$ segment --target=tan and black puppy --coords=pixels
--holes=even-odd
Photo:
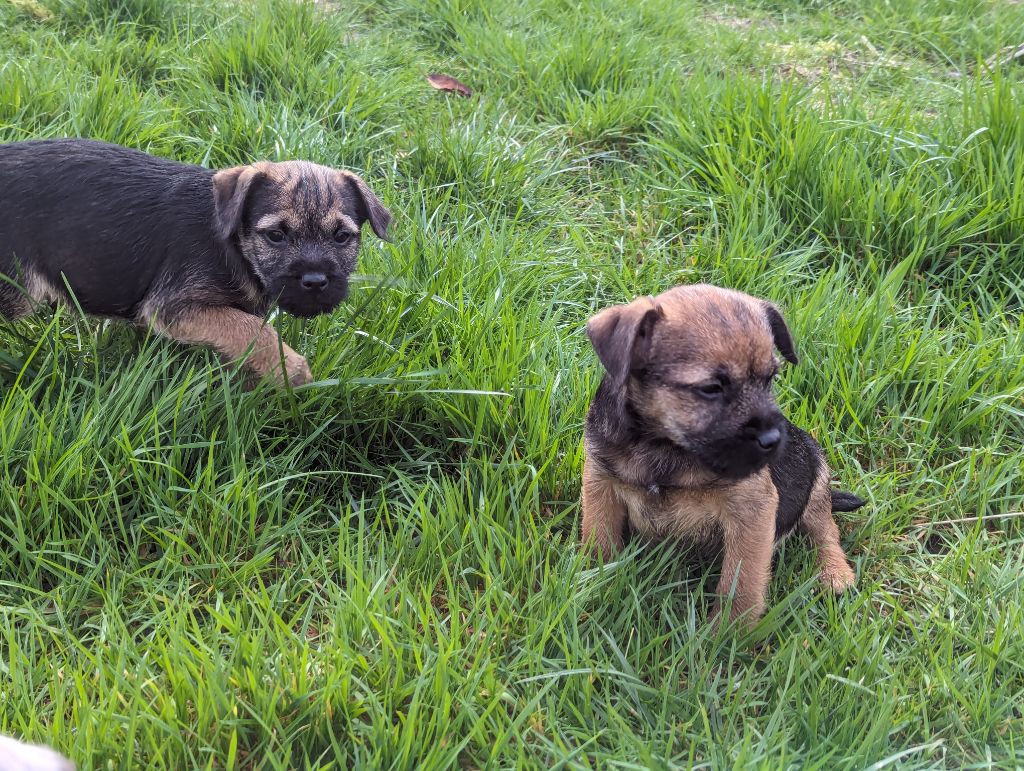
[[[653,540],[679,539],[703,550],[724,553],[718,597],[732,596],[732,618],[744,614],[751,623],[762,615],[775,543],[797,527],[807,533],[818,549],[821,580],[838,594],[854,584],[854,576],[843,551],[832,511],[852,511],[865,503],[851,493],[830,490],[830,473],[818,443],[783,417],[772,394],[772,383],[778,371],[776,348],[789,363],[798,363],[791,335],[776,306],[737,291],[693,284],[603,310],[588,322],[587,333],[606,372],[590,408],[585,427],[585,460],[582,491],[582,539],[606,559],[620,549],[628,532]]]
[[[385,238],[391,214],[357,175],[301,161],[263,162],[216,171],[159,158],[134,150],[96,141],[69,139],[32,141],[0,145],[0,316],[12,320],[31,312],[35,304],[69,300],[68,289],[86,313],[149,325],[172,339],[211,347],[232,362],[249,353],[246,364],[254,374],[299,385],[312,379],[306,360],[282,342],[263,318],[273,304],[302,317],[331,311],[347,295],[348,279],[356,264],[362,225],[368,221],[378,237]]]

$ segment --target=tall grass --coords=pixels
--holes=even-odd
[[[352,299],[327,318],[275,320],[288,343],[308,356],[318,382],[286,394],[266,387],[247,393],[213,355],[59,309],[0,329],[0,731],[53,744],[87,768],[613,767],[1014,768],[1024,764],[1023,571],[1024,372],[1021,73],[985,63],[1024,34],[1024,18],[1011,2],[613,2],[392,0],[348,3],[11,0],[0,6],[0,140],[83,134],[210,166],[293,156],[354,168],[396,213],[393,244],[365,244]],[[817,594],[813,555],[799,538],[779,552],[767,616],[752,633],[714,632],[705,624],[715,567],[687,564],[672,547],[636,548],[601,569],[576,551],[582,420],[600,374],[582,328],[602,306],[688,281],[710,281],[768,297],[783,306],[803,358],[779,383],[784,411],[823,443],[839,483],[871,502],[840,521],[859,587],[840,601]],[[441,69],[473,86],[469,100],[435,93],[421,78]]]

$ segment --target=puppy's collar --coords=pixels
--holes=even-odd
[[[718,477],[713,477],[704,482],[689,485],[671,484],[663,484],[656,482],[645,483],[640,481],[628,481],[614,474],[616,480],[620,483],[641,490],[651,497],[660,497],[664,495],[681,491],[696,491],[713,489],[729,485],[731,481]]]
[[[696,491],[715,488],[719,486],[719,480],[716,478],[705,484],[689,486],[685,485],[664,485],[656,483],[652,483],[643,488],[651,497],[660,497],[670,493],[687,490],[690,491]]]

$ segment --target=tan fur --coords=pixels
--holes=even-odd
[[[323,224],[323,229],[328,232],[343,226],[355,234],[359,232],[359,225],[342,209],[340,197],[334,196],[334,206],[326,207],[321,204],[317,209],[310,211],[299,207],[297,193],[300,183],[315,187],[323,192],[344,187],[346,179],[356,185],[365,187],[363,180],[352,172],[326,167],[306,161],[262,162],[226,170],[243,176],[261,173],[274,184],[280,207],[280,212],[263,216],[256,226],[263,229],[282,224],[293,231],[300,228],[305,217],[311,215],[317,216]]]
[[[49,304],[67,298],[67,293],[60,287],[56,286],[31,267],[20,267],[15,276],[0,278],[0,289],[4,317],[10,320],[23,318],[31,314],[36,306]]]
[[[229,362],[237,362],[245,356],[245,367],[259,377],[268,377],[281,386],[286,382],[294,386],[309,383],[312,379],[310,368],[303,357],[281,341],[275,330],[259,318],[235,309],[221,308],[199,308],[193,312],[180,315],[167,325],[162,324],[158,318],[153,320],[157,330],[182,343],[210,346]]]
[[[754,622],[763,614],[775,545],[779,495],[767,465],[740,479],[721,476],[697,461],[676,461],[657,443],[634,447],[618,438],[618,427],[635,419],[623,417],[626,404],[659,441],[670,440],[686,459],[722,418],[717,418],[694,388],[724,375],[734,384],[749,384],[750,396],[734,396],[728,407],[738,426],[766,408],[763,396],[779,364],[775,354],[777,345],[794,362],[793,342],[775,306],[744,294],[707,285],[684,286],[601,311],[590,320],[586,330],[608,375],[588,417],[582,489],[582,542],[606,560],[622,548],[625,528],[649,541],[676,539],[722,551],[722,566],[714,615],[731,598],[730,618]],[[832,516],[828,466],[819,459],[817,469],[806,466],[814,481],[800,523],[818,549],[822,581],[838,593],[853,585],[854,577],[839,542],[839,531]]]
[[[719,598],[732,597],[730,619],[742,617],[749,622],[756,621],[763,613],[767,588],[771,572],[771,560],[774,549],[775,511],[778,504],[778,497],[768,471],[764,469],[756,475],[737,483],[716,498],[722,506],[719,516],[723,531],[723,556],[720,579],[716,592]],[[716,616],[720,606],[716,606]]]
[[[676,328],[685,325],[687,333],[684,337],[692,347],[694,340],[698,342],[697,356],[691,356],[686,363],[680,362],[679,374],[682,378],[690,368],[706,371],[722,365],[726,366],[734,379],[740,380],[746,377],[751,367],[767,370],[773,368],[775,360],[774,345],[761,302],[744,294],[705,285],[676,287],[657,297],[657,304],[669,323],[660,331],[655,340],[656,350],[653,355],[659,358],[673,358],[677,353],[675,342],[682,338]]]
[[[628,512],[627,506],[616,492],[614,482],[597,471],[590,460],[585,460],[583,473],[582,492],[582,540],[585,547],[593,549],[598,556],[605,560],[611,559],[623,546],[622,535]]]
[[[261,161],[251,164],[219,170],[214,178],[215,186],[247,187],[260,175],[272,185],[281,210],[275,217],[295,228],[301,225],[303,215],[318,215],[327,223],[336,221],[350,223],[354,231],[358,231],[358,225],[348,216],[340,205],[340,198],[335,196],[335,206],[304,211],[298,207],[300,185],[325,193],[331,190],[345,189],[347,181],[360,190],[368,190],[362,178],[347,170],[330,168],[306,161],[286,161],[278,162]],[[261,221],[261,227],[269,227],[271,223]]]
[[[730,618],[745,617],[754,621],[762,615],[774,545],[775,511],[778,499],[767,469],[726,487],[694,487],[654,495],[638,487],[622,483],[601,473],[589,459],[584,464],[582,503],[582,542],[591,545],[604,560],[611,559],[622,547],[622,534],[626,519],[638,535],[652,541],[675,539],[703,544],[720,534],[723,548],[722,570],[716,592],[721,600],[732,597]]]
[[[823,584],[838,594],[854,586],[855,577],[840,543],[839,530],[832,514],[828,467],[823,464],[804,512],[801,527],[818,550],[819,578]]]

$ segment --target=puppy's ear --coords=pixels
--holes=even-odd
[[[773,337],[775,345],[786,360],[795,365],[799,362],[791,334],[779,310],[774,304],[765,301],[764,305],[767,318]]]
[[[375,234],[381,239],[387,241],[387,231],[392,218],[389,211],[359,176],[349,172],[344,173],[356,195],[359,226],[368,220]]]
[[[595,315],[587,322],[587,334],[602,364],[617,387],[625,383],[631,370],[646,362],[650,352],[653,326],[663,314],[650,297],[642,297],[628,304],[611,307]]]
[[[229,168],[218,171],[213,177],[215,212],[215,223],[218,235],[225,240],[229,240],[237,234],[241,227],[241,222],[246,200],[256,182],[264,177],[264,171],[256,164]]]

